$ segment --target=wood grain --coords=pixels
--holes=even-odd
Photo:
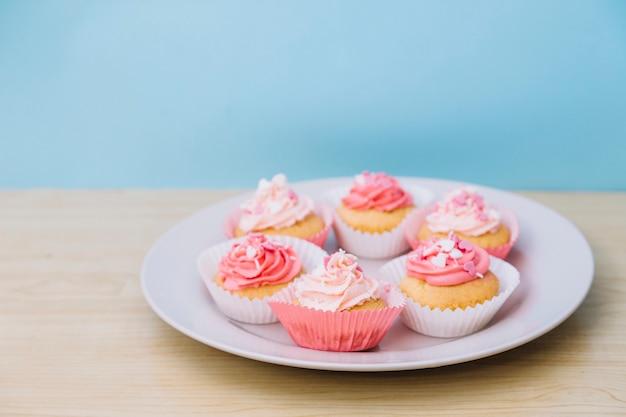
[[[144,255],[156,239],[182,218],[211,203],[241,192],[237,190],[105,190],[91,191],[25,190],[0,192],[0,416],[187,416],[204,415],[247,416],[439,416],[462,415],[553,416],[626,415],[626,256],[626,193],[518,192],[555,209],[579,227],[592,246],[596,262],[594,283],[588,297],[571,317],[548,334],[519,348],[477,361],[433,369],[382,373],[355,373],[306,370],[258,362],[221,352],[191,339],[171,328],[154,314],[141,294],[139,272]]]

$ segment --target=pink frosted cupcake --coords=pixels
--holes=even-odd
[[[461,239],[483,248],[491,255],[504,259],[508,254],[519,236],[519,224],[517,218],[510,210],[485,203],[484,198],[475,187],[467,186],[454,189],[445,194],[442,200],[429,207],[417,211],[408,219],[405,231],[405,238],[413,249],[423,242],[432,237],[445,238],[451,231]]]
[[[269,237],[259,233],[252,233],[244,237],[230,240],[208,248],[198,257],[197,264],[201,276],[217,306],[225,315],[239,321],[258,324],[276,322],[277,318],[267,304],[268,297],[287,287],[295,278],[318,265],[328,254],[320,248],[305,240],[283,236]]]
[[[252,232],[257,232],[269,235],[284,235],[308,240],[320,246],[324,245],[333,221],[332,214],[329,208],[323,204],[316,204],[309,196],[300,196],[291,189],[284,174],[276,174],[271,181],[261,179],[252,198],[246,201],[236,210],[227,217],[224,227],[227,238],[240,237]]]
[[[354,177],[352,186],[337,187],[327,192],[326,197],[334,208],[335,221],[334,227],[339,245],[349,252],[365,258],[382,258],[395,256],[409,249],[409,245],[403,236],[403,226],[409,214],[419,205],[424,204],[432,199],[432,193],[428,190],[417,186],[409,187],[404,186],[395,178],[382,172],[374,173],[366,171]]]
[[[402,322],[415,331],[426,335],[438,337],[459,337],[478,331],[490,321],[519,283],[519,273],[513,266],[502,260],[489,255],[485,250],[451,234],[447,237],[439,239],[434,237],[421,244],[409,254],[391,261],[383,266],[380,272],[383,277],[395,283],[407,297],[407,304],[401,315]]]
[[[356,262],[356,257],[340,250],[326,259],[323,265],[297,279],[293,285],[275,295],[270,299],[269,304],[295,343],[303,347],[320,350],[335,351],[359,351],[369,349],[379,344],[404,306],[405,299],[396,287],[376,280],[366,276]]]

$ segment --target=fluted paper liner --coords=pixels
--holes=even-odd
[[[474,307],[458,308],[454,310],[447,309],[443,311],[438,308],[434,309],[420,304],[407,297],[406,306],[400,316],[403,323],[411,329],[419,333],[429,336],[446,338],[464,336],[475,332],[486,326],[491,320],[520,282],[520,275],[518,270],[509,263],[490,255],[490,270],[498,277],[500,284],[499,293],[491,299],[479,304]],[[403,255],[383,265],[380,270],[380,277],[396,285],[406,276],[406,268],[405,264],[407,255]]]
[[[218,263],[228,252],[235,243],[246,241],[246,236],[229,240],[212,246],[201,253],[197,260],[197,268],[216,305],[221,312],[228,317],[241,322],[256,324],[273,323],[279,321],[267,303],[269,297],[250,299],[246,297],[241,297],[221,287],[213,281],[218,271]],[[319,265],[323,264],[324,258],[328,256],[327,252],[311,242],[301,239],[285,236],[273,235],[268,237],[269,240],[279,242],[291,246],[299,256],[306,272],[310,272]]]
[[[511,210],[498,206],[492,205],[492,207],[500,213],[502,223],[509,229],[510,235],[510,239],[507,244],[490,248],[483,247],[489,254],[502,259],[506,259],[510,251],[519,237],[520,229],[518,218]],[[434,210],[434,205],[433,205],[416,210],[409,214],[404,228],[404,235],[406,240],[412,249],[416,249],[421,242],[418,238],[418,233],[425,221],[426,216]]]
[[[357,230],[346,224],[337,213],[336,209],[341,203],[341,199],[347,195],[352,187],[352,184],[333,188],[324,194],[324,198],[330,203],[333,209],[335,235],[339,246],[348,252],[363,258],[374,259],[381,259],[396,256],[410,249],[410,245],[405,238],[403,232],[407,221],[412,213],[433,200],[434,194],[428,189],[416,186],[405,186],[401,184],[406,191],[410,193],[413,197],[416,208],[405,217],[394,229],[380,233],[370,233]]]
[[[386,301],[387,306],[381,309],[369,310],[340,311],[336,312],[318,310],[299,305],[293,303],[295,295],[295,284],[290,284],[287,288],[272,296],[269,301],[270,306],[292,339],[297,345],[312,349],[328,351],[360,351],[369,349],[378,345],[387,333],[405,305],[405,298],[397,287],[387,282],[380,282],[379,295]]]
[[[307,241],[311,242],[320,247],[323,247],[330,231],[333,225],[334,218],[333,217],[332,210],[326,203],[315,202],[314,212],[321,217],[324,224],[324,228],[316,234],[306,239]],[[224,233],[229,240],[235,238],[235,230],[242,215],[242,211],[240,208],[236,208],[226,216],[223,226]],[[279,236],[279,234],[267,235],[270,236]]]

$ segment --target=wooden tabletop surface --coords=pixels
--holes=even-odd
[[[555,416],[626,415],[626,193],[517,192],[559,211],[581,229],[592,247],[595,260],[595,279],[587,298],[570,318],[550,332],[515,349],[474,361],[436,368],[406,371],[362,373],[311,370],[264,363],[226,353],[187,337],[161,320],[147,304],[140,286],[140,269],[146,252],[159,237],[182,218],[211,203],[241,192],[234,190],[124,190],[114,191],[0,190],[0,416],[167,416],[216,415],[239,416],[439,416],[458,415]]]

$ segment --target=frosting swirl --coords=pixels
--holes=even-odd
[[[362,269],[356,262],[356,257],[341,249],[325,259],[325,263],[296,281],[296,297],[302,306],[327,311],[342,311],[361,304],[370,299],[377,299],[378,281],[365,276]]]
[[[286,175],[277,173],[271,180],[261,179],[253,197],[240,206],[243,213],[238,225],[243,232],[257,231],[269,228],[279,229],[290,226],[303,219],[313,211],[314,203],[310,197],[304,196],[299,197],[288,185]]]
[[[302,269],[302,263],[296,252],[289,246],[284,245],[278,242],[269,240],[265,235],[258,233],[250,233],[244,241],[233,244],[230,250],[220,261],[218,265],[218,273],[223,282],[223,287],[228,290],[240,290],[246,288],[257,288],[261,285],[286,283],[293,279]]]
[[[371,173],[365,170],[362,174],[356,175],[353,187],[350,190],[348,195],[342,199],[343,204],[350,209],[361,210],[375,209],[379,211],[390,211],[413,204],[413,197],[401,187],[396,179],[384,173]]]
[[[469,236],[476,236],[496,231],[500,224],[501,216],[499,212],[485,204],[483,196],[479,195],[474,187],[462,187],[448,192],[444,196],[443,200],[435,204],[434,211],[426,216],[426,220],[427,226],[431,231],[443,233],[452,231]]]
[[[429,285],[442,286],[449,286],[461,284],[477,278],[482,278],[488,270],[490,263],[489,255],[485,250],[465,240],[460,240],[455,234],[450,234],[448,238],[432,238],[425,242],[409,253],[406,259],[406,265],[407,275],[426,281]]]

